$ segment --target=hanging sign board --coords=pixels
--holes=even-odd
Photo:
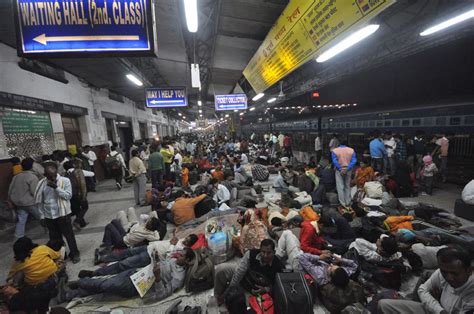
[[[308,61],[312,60],[339,39],[378,14],[396,1],[394,0],[291,0],[269,32],[261,45],[244,70],[243,74],[257,94],[265,90]]]
[[[243,110],[247,109],[247,98],[246,94],[231,94],[229,95],[215,95],[215,108],[217,111],[226,110]]]
[[[154,108],[180,107],[188,106],[186,87],[167,87],[165,88],[150,88],[146,89],[146,101],[147,107]]]
[[[101,54],[119,56],[150,55],[154,52],[154,41],[153,0],[14,0],[15,18],[17,31],[18,51],[19,55],[27,57],[40,56],[46,57],[57,56],[91,57],[91,54]]]

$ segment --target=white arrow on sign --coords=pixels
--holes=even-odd
[[[181,100],[162,100],[164,101],[151,100],[150,103],[152,104],[167,103],[183,103],[183,101]]]
[[[47,45],[48,42],[72,41],[120,41],[118,40],[127,41],[132,41],[139,40],[139,35],[108,35],[86,36],[53,36],[47,37],[46,34],[42,34],[32,39],[35,41],[44,45]]]

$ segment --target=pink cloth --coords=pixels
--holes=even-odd
[[[352,148],[348,147],[338,147],[333,150],[333,152],[336,156],[339,164],[341,168],[347,168],[347,167],[350,163],[351,162],[354,151]]]

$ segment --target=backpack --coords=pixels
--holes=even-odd
[[[120,169],[120,162],[117,157],[118,156],[118,152],[117,154],[113,156],[109,154],[107,156],[105,160],[105,164],[108,170],[116,170]]]
[[[194,251],[195,257],[192,264],[188,269],[185,279],[185,288],[186,292],[199,292],[213,288],[214,284],[214,278],[215,274],[214,269],[214,264],[213,264],[208,250],[204,248]]]

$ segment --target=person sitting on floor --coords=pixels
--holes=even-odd
[[[195,258],[195,254],[193,250],[186,247],[183,251],[172,254],[172,256],[163,260],[154,260],[154,257],[148,260],[148,264],[140,263],[141,266],[136,266],[125,270],[115,264],[113,264],[100,270],[102,275],[114,275],[116,276],[84,277],[75,282],[70,282],[67,286],[61,285],[58,298],[61,303],[69,301],[76,297],[83,297],[100,293],[108,293],[128,298],[138,296],[138,292],[130,277],[137,272],[143,267],[149,265],[150,261],[154,261],[154,267],[153,272],[155,276],[155,283],[148,293],[154,294],[153,299],[156,301],[162,300],[173,294],[177,290],[183,287],[185,278],[186,270]]]
[[[421,303],[409,300],[381,300],[378,304],[378,311],[381,313],[444,313],[472,313],[474,310],[474,278],[471,265],[472,259],[468,251],[458,246],[451,246],[440,249],[437,254],[439,269],[434,272],[426,282],[420,285],[417,291]]]
[[[115,247],[116,248],[123,248],[137,246],[144,244],[146,242],[158,241],[166,234],[163,231],[163,224],[157,217],[157,212],[151,212],[150,216],[144,225],[140,224],[136,215],[134,207],[130,207],[127,212],[127,214],[123,211],[119,211],[117,215],[117,219],[112,220],[105,228],[103,239],[103,246],[109,248]]]
[[[302,252],[319,255],[323,253],[330,253],[330,251],[325,249],[326,245],[326,242],[322,236],[321,236],[318,224],[316,221],[305,221],[301,223],[300,240]]]
[[[14,257],[15,261],[12,266],[7,277],[7,284],[2,288],[1,292],[6,298],[9,310],[12,312],[21,312],[34,313],[32,312],[46,313],[49,309],[49,303],[50,299],[56,296],[57,292],[58,277],[60,269],[59,265],[63,263],[60,246],[54,250],[50,247],[46,245],[36,245],[29,237],[21,237],[13,244]]]
[[[187,195],[184,191],[180,190],[176,192],[176,198],[171,210],[171,213],[168,213],[167,218],[168,221],[176,225],[180,225],[192,220],[195,218],[195,208],[194,210],[195,205],[205,198],[208,195],[204,194],[195,197],[191,197]]]
[[[265,165],[263,164],[267,161],[259,157],[253,165],[252,164],[251,170],[253,179],[257,181],[264,182],[268,180],[269,176],[269,171]]]
[[[298,188],[291,185],[293,181],[295,174],[293,171],[287,168],[282,168],[279,174],[275,180],[273,184],[273,187],[277,193],[299,192]]]
[[[326,193],[333,192],[337,191],[336,190],[336,186],[335,173],[331,163],[330,162],[327,158],[323,157],[322,157],[319,163],[317,174],[320,179],[320,184],[321,184],[325,187]]]
[[[373,181],[375,176],[375,174],[374,170],[370,165],[371,163],[370,158],[365,158],[359,163],[360,167],[355,171],[355,176],[351,184],[357,186],[358,189],[363,189],[366,182]]]
[[[219,206],[225,203],[229,206],[229,201],[231,197],[230,191],[229,191],[225,185],[219,184],[219,182],[216,178],[212,178],[210,181],[211,186],[212,184],[214,194],[213,198],[214,200],[218,205]]]
[[[216,266],[214,289],[214,295],[217,299],[219,304],[223,304],[224,300],[230,293],[234,289],[242,287],[247,291],[255,295],[259,294],[268,293],[273,285],[276,274],[283,270],[283,265],[277,256],[275,256],[275,243],[269,239],[265,239],[260,244],[260,249],[251,250],[246,252],[237,267],[232,264],[226,263]],[[258,276],[252,275],[253,274],[258,274]]]

